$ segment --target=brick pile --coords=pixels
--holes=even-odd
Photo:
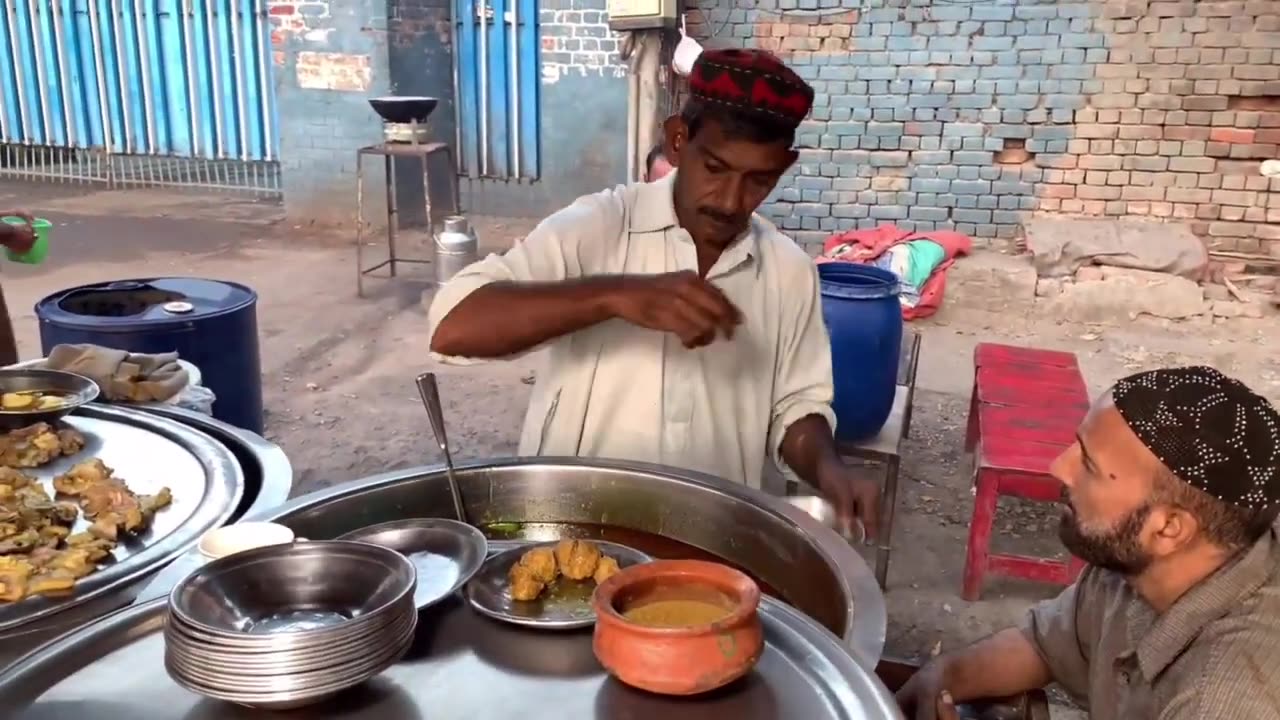
[[[1280,156],[1280,3],[1275,0],[972,0],[734,0],[693,0],[691,32],[709,46],[750,45],[777,51],[816,87],[814,116],[800,130],[801,160],[764,210],[805,244],[815,244],[833,231],[888,222],[915,229],[953,228],[981,238],[1015,238],[1030,213],[1065,213],[1092,216],[1135,216],[1186,222],[1213,249],[1280,256],[1280,182],[1260,176],[1260,161]]]

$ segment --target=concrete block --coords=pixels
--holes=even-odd
[[[1009,21],[1014,19],[1014,7],[1011,5],[976,5],[971,8],[970,19],[984,22],[995,21]],[[931,14],[936,18],[936,8],[931,8]]]
[[[990,223],[992,219],[992,210],[982,209],[966,209],[958,208],[951,211],[951,217],[955,222]]]
[[[926,178],[915,177],[910,180],[910,189],[919,193],[944,193],[949,192],[953,181],[948,179]]]
[[[950,191],[953,195],[982,195],[991,192],[991,182],[983,180],[956,180],[951,183]]]
[[[903,206],[875,205],[870,208],[870,217],[879,220],[901,220],[908,218],[908,209]]]
[[[974,151],[961,150],[952,153],[952,162],[956,165],[990,165],[993,160],[993,153],[982,151]]]

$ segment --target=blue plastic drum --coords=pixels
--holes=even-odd
[[[833,408],[837,418],[836,436],[840,441],[854,442],[874,436],[884,425],[892,411],[896,388],[903,323],[899,298],[899,280],[893,273],[871,266],[840,262],[832,262],[818,265],[823,314],[831,341],[835,395]]]
[[[58,344],[91,344],[140,353],[178,352],[181,358],[199,367],[203,384],[217,396],[212,410],[215,418],[261,435],[264,423],[261,370],[256,315],[257,294],[248,287],[235,283],[195,278],[151,278],[83,286],[55,293],[39,301],[35,307],[44,355]]]

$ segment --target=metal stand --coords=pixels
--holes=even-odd
[[[403,158],[415,158],[421,163],[424,183],[424,198],[429,235],[434,238],[435,219],[432,213],[430,189],[430,156],[439,152],[445,153],[452,176],[452,197],[454,212],[460,212],[460,190],[453,150],[447,143],[384,143],[377,145],[363,147],[357,150],[357,224],[356,231],[357,297],[363,297],[363,281],[366,276],[384,267],[390,268],[388,277],[395,278],[398,263],[430,264],[432,259],[400,257],[397,253],[396,236],[398,225],[398,214],[394,168],[396,160]],[[364,170],[363,161],[366,156],[383,156],[387,198],[387,235],[388,259],[366,268],[363,263],[364,241]]]
[[[879,532],[876,542],[875,576],[882,590],[886,587],[887,575],[891,552],[891,537],[896,508],[902,440],[909,436],[920,347],[920,335],[907,329],[903,335],[899,359],[897,384],[893,407],[889,418],[876,436],[854,443],[839,443],[837,449],[843,455],[869,460],[883,465],[885,479],[878,516]],[[798,491],[798,484],[790,479],[786,485],[786,495],[795,495]]]

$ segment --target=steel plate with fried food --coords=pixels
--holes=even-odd
[[[83,436],[72,428],[57,430],[47,424],[41,423],[0,436],[0,539],[0,602],[17,602],[29,596],[70,592],[78,580],[94,572],[110,555],[122,537],[147,530],[155,513],[173,502],[168,487],[153,496],[138,496],[98,458],[85,460],[53,479],[54,499],[40,480],[17,469],[37,467],[81,451],[86,443]],[[86,531],[73,532],[74,525],[82,520],[89,525]]]
[[[500,621],[547,630],[567,630],[591,626],[595,619],[591,598],[598,585],[622,569],[651,560],[650,556],[634,548],[601,540],[566,539],[558,542],[545,542],[508,549],[493,555],[467,585],[465,591],[469,604],[478,612]]]

